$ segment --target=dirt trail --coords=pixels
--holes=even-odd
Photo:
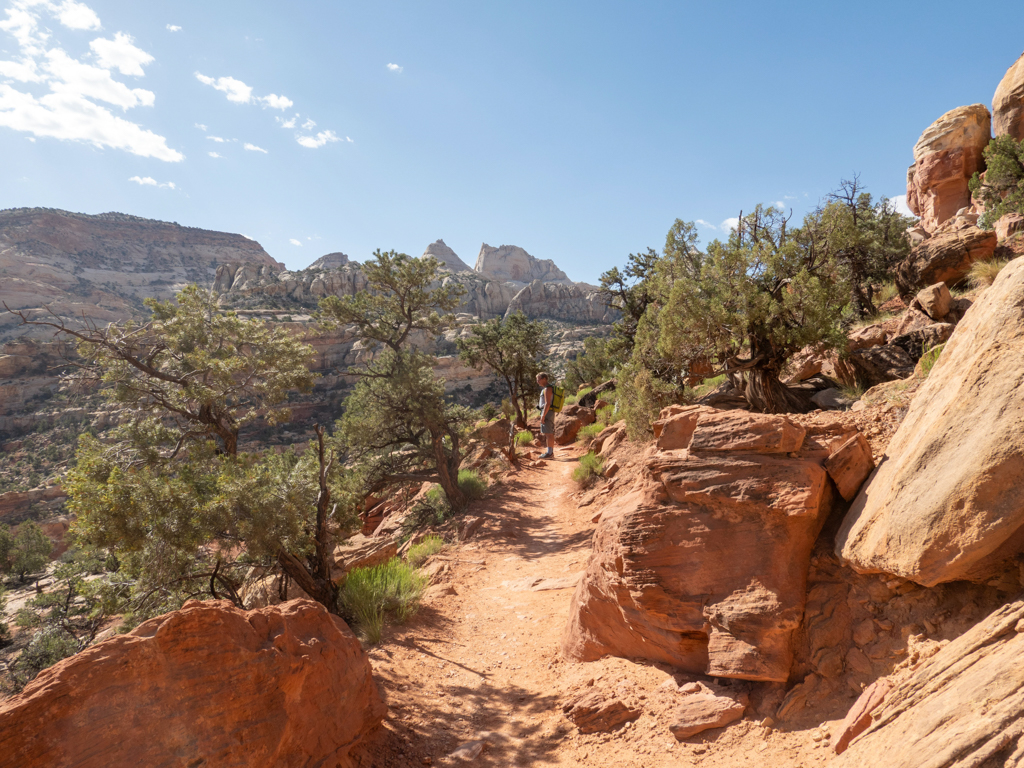
[[[580,509],[571,495],[577,488],[570,478],[579,449],[560,449],[557,460],[513,474],[492,496],[473,505],[468,514],[484,516],[483,528],[464,545],[447,550],[437,557],[448,562],[440,584],[431,588],[417,616],[407,625],[386,630],[383,642],[368,652],[390,709],[385,725],[366,748],[364,764],[379,767],[436,765],[513,766],[643,766],[824,765],[828,753],[801,735],[775,733],[770,744],[752,719],[679,744],[667,729],[670,714],[651,707],[635,722],[611,733],[583,735],[561,714],[560,699],[568,687],[592,680],[610,687],[625,685],[644,700],[670,675],[667,667],[608,658],[587,665],[568,662],[561,657],[559,643],[578,574],[585,568],[594,527],[591,518],[600,504]],[[489,744],[479,757],[465,762],[449,755],[461,744],[482,738]]]

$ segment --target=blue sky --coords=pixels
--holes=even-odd
[[[251,236],[290,268],[302,268],[324,253],[340,250],[361,261],[377,247],[417,254],[441,237],[471,266],[482,243],[520,245],[539,258],[553,258],[573,279],[591,281],[638,249],[661,246],[673,219],[701,220],[705,242],[721,234],[724,221],[759,202],[791,205],[798,219],[838,182],[856,172],[874,195],[902,196],[913,144],[926,126],[949,108],[989,102],[1000,79],[1024,48],[1020,25],[998,21],[1016,17],[1017,3],[987,3],[973,19],[961,3],[561,2],[313,2],[0,0],[0,207],[45,206],[97,214],[111,210]]]

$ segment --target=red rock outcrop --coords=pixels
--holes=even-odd
[[[244,612],[225,602],[190,602],[175,612],[147,621],[130,633],[106,640],[45,670],[18,695],[0,703],[0,761],[9,766],[47,766],[51,768],[108,768],[112,766],[349,766],[349,750],[382,719],[386,711],[371,676],[370,665],[357,640],[342,621],[311,601],[296,600],[273,608]]]
[[[1008,70],[997,87],[993,99],[992,125],[995,136],[1009,135],[1018,141],[1024,140],[1024,53]]]
[[[927,586],[955,580],[974,580],[990,578],[1004,560],[1024,550],[1024,507],[1021,489],[1024,484],[1024,367],[1024,257],[1009,263],[963,318],[921,388],[887,450],[887,456],[856,498],[837,536],[836,553],[860,572],[888,572]]]
[[[1005,606],[918,665],[886,694],[883,703],[858,701],[864,709],[871,705],[870,726],[831,764],[833,768],[857,768],[883,765],[887,768],[933,768],[1017,766],[1024,760],[1024,667],[1019,663],[1024,650],[1024,603],[1019,601]]]
[[[911,296],[923,287],[943,282],[948,286],[955,286],[964,279],[975,262],[991,259],[997,245],[997,237],[995,232],[974,227],[967,227],[963,229],[939,233],[913,248],[908,258],[897,267],[895,281],[902,295]]]
[[[925,130],[913,148],[914,164],[910,166],[907,176],[907,203],[913,213],[921,217],[921,224],[927,232],[934,232],[942,223],[951,218],[961,209],[972,204],[968,183],[974,173],[983,169],[982,149],[989,143],[991,119],[987,108],[982,103],[954,109],[944,114]]]
[[[681,433],[673,423],[697,419],[687,446],[648,454],[630,491],[602,509],[587,570],[574,595],[561,647],[568,657],[590,661],[607,654],[665,662],[684,670],[722,677],[782,681],[788,677],[792,653],[792,636],[802,617],[809,552],[830,508],[830,485],[820,458],[795,458],[786,453],[801,448],[804,430],[783,417],[676,407],[663,412],[661,435]]]

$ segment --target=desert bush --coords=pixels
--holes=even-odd
[[[73,636],[56,626],[46,627],[34,635],[25,649],[11,665],[8,669],[9,684],[15,691],[19,691],[43,670],[80,651],[79,643]]]
[[[662,408],[675,401],[678,394],[677,388],[668,382],[656,377],[649,370],[638,369],[632,362],[624,368],[620,376],[618,405],[630,439],[635,442],[646,442],[652,438],[651,424],[656,420]]]
[[[976,289],[987,287],[993,283],[1000,272],[1009,262],[1002,259],[993,259],[989,260],[974,262],[968,274],[968,280],[971,286]]]
[[[534,436],[532,432],[528,430],[522,430],[517,433],[515,438],[516,446],[521,445],[532,442],[534,438]]]
[[[607,425],[599,421],[583,427],[578,431],[578,439],[585,444],[593,440],[598,434],[605,429]]]
[[[460,469],[458,477],[458,485],[468,499],[473,500],[481,498],[486,491],[487,485],[476,470],[464,469]]]
[[[401,527],[402,533],[401,537],[403,541],[407,540],[419,530],[426,527],[440,525],[444,523],[452,514],[451,506],[448,502],[442,487],[435,484],[410,510],[403,521]]]
[[[483,405],[482,410],[483,418],[489,422],[495,418],[499,411],[493,403],[488,402]]]
[[[580,457],[579,464],[574,470],[572,476],[573,480],[583,487],[587,487],[592,484],[595,479],[600,476],[603,468],[604,459],[591,451]]]
[[[441,550],[444,546],[444,541],[441,537],[434,535],[429,535],[417,544],[413,545],[406,554],[406,561],[415,567],[420,567],[428,558]]]
[[[578,403],[581,398],[592,391],[593,387],[585,387],[572,394],[566,393],[563,405],[569,405]]]
[[[349,573],[341,594],[341,603],[348,616],[354,620],[366,643],[375,644],[380,641],[386,617],[391,614],[400,624],[416,612],[427,579],[412,564],[393,558],[387,562],[373,567],[352,569]]]

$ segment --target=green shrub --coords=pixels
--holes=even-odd
[[[620,412],[626,423],[627,434],[632,442],[645,442],[653,438],[651,425],[657,418],[662,409],[677,399],[680,393],[672,384],[656,377],[647,369],[632,362],[624,367],[619,379],[618,391]]]
[[[578,434],[578,439],[583,442],[587,443],[592,440],[602,431],[606,428],[606,424],[599,421],[581,428]]]
[[[402,532],[401,540],[406,541],[419,530],[425,527],[443,524],[451,515],[451,508],[441,486],[436,484],[431,487],[420,501],[415,504],[402,522],[401,527]]]
[[[983,151],[986,168],[984,182],[976,172],[969,182],[969,188],[974,198],[981,201],[984,206],[984,212],[978,223],[981,228],[991,229],[999,218],[1008,213],[1017,212],[1024,213],[1024,141],[1018,143],[1011,135],[1002,135],[990,141]]]
[[[380,641],[386,616],[391,614],[400,624],[416,612],[427,579],[413,565],[398,558],[393,558],[387,562],[373,567],[352,569],[349,573],[341,594],[341,603],[347,615],[353,619],[366,642],[374,645]]]
[[[459,470],[458,481],[459,487],[466,496],[471,500],[480,499],[486,491],[487,485],[476,470],[466,469]]]
[[[925,378],[927,378],[942,352],[944,345],[940,344],[926,351],[920,359],[921,368]]]
[[[410,547],[406,555],[406,561],[415,567],[420,567],[428,558],[441,550],[444,546],[444,541],[441,537],[434,535],[428,535],[420,542]]]
[[[488,422],[494,419],[497,414],[498,414],[498,410],[493,403],[488,402],[483,405],[482,410],[482,415]]]
[[[613,405],[607,405],[597,410],[597,422],[606,426],[612,423],[614,418],[615,406]]]
[[[528,430],[524,430],[516,433],[515,441],[517,446],[532,442],[534,438],[534,436],[532,432]]]
[[[565,396],[563,405],[577,404],[581,398],[592,391],[594,387],[582,387],[580,390],[573,394],[566,394]]]
[[[80,650],[77,640],[72,636],[58,627],[48,626],[33,636],[28,645],[9,668],[9,677],[15,691],[19,691],[43,670],[76,653]]]
[[[572,475],[572,479],[583,487],[587,487],[592,484],[595,478],[600,476],[603,468],[604,459],[596,454],[592,450],[580,457],[579,464],[574,470]]]

